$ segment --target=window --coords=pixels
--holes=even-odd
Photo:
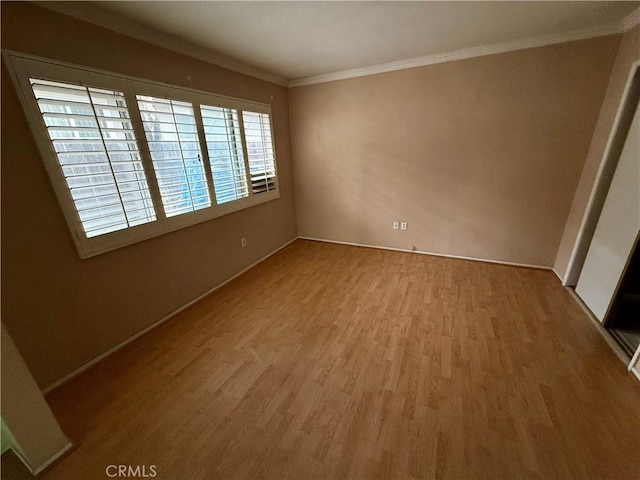
[[[217,203],[225,203],[247,197],[249,196],[239,122],[237,110],[224,108],[201,105],[200,108],[202,116],[207,147],[212,173]]]
[[[5,59],[16,86],[48,172],[80,254],[84,258],[278,198],[279,193],[270,106],[78,67],[16,54],[5,54]]]
[[[65,180],[86,235],[90,238],[156,220],[155,210],[151,201],[148,186],[123,93],[30,78],[32,89]]]
[[[261,193],[276,189],[275,179],[276,175],[275,161],[269,116],[265,114],[253,112],[243,112],[245,131],[249,160],[249,167],[251,178],[252,189],[253,193]]]
[[[145,96],[137,95],[138,105],[165,212],[169,217],[212,206],[205,179],[205,175],[197,132],[194,111],[190,103]]]

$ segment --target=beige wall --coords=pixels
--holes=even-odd
[[[546,266],[552,266],[600,109],[621,37],[611,36],[290,89],[290,105],[298,232],[302,236],[401,248],[415,245],[418,250]],[[393,220],[408,221],[409,229],[405,232],[391,230]]]
[[[622,97],[632,64],[640,58],[640,25],[624,34],[611,75],[609,83],[591,142],[579,183],[574,196],[566,225],[554,264],[555,270],[564,278],[579,231],[595,181],[613,125],[616,114],[622,101]],[[598,218],[594,218],[589,226],[592,234]],[[581,256],[583,259],[589,242],[586,242]],[[603,191],[601,201],[602,203],[607,191]],[[575,285],[576,277],[571,280],[570,285]]]
[[[58,380],[251,264],[296,236],[290,148],[287,89],[202,62],[58,14],[31,4],[2,2],[2,47],[97,68],[256,101],[272,104],[281,190],[280,199],[85,260],[80,260],[50,184],[11,82],[3,65],[2,84],[2,309],[3,320],[39,385],[44,387]],[[248,237],[248,248],[240,248],[240,237]]]

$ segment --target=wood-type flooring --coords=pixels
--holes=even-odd
[[[636,479],[640,478],[640,384],[627,371],[579,305],[551,271],[299,240],[48,395],[49,403],[75,448],[40,477],[44,479],[104,479],[109,464],[154,467],[156,480],[227,479]]]

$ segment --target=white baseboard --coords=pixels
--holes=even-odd
[[[41,465],[31,472],[35,476],[42,472],[56,461],[68,451],[73,447],[72,443],[70,442],[61,449],[61,450],[46,461]]]
[[[152,324],[100,355],[59,380],[53,383],[42,390],[43,394],[46,395],[91,367],[151,330],[157,327],[166,321],[180,313],[204,298],[249,270],[294,242],[299,237],[295,237],[273,251],[209,290]]]
[[[563,279],[557,271],[552,267],[551,269],[553,272],[557,277],[560,281],[563,286],[566,286]]]
[[[638,380],[639,382],[640,380],[640,372],[634,367],[635,368],[631,368],[630,370],[635,376]]]
[[[457,259],[474,261],[520,267],[537,269],[552,270],[552,267],[539,265],[510,262],[498,260],[480,258],[432,252],[397,248],[357,243],[348,242],[311,237],[299,236],[298,239],[338,244],[361,247],[378,249],[419,254],[424,255],[436,256]]]
[[[68,442],[63,448],[48,459],[40,465],[36,467],[32,467],[29,462],[25,457],[19,447],[15,445],[10,445],[9,447],[11,450],[18,458],[32,475],[36,476],[47,468],[73,447],[73,443]]]

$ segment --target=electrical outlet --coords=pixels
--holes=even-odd
[[[407,229],[407,222],[401,222],[401,226],[400,224],[401,230],[406,231]]]
[[[393,224],[393,228],[394,230],[398,230],[399,228],[399,223],[398,221],[394,221]]]
[[[243,248],[247,246],[247,242],[245,237],[244,237],[242,238],[241,239],[241,245]]]

